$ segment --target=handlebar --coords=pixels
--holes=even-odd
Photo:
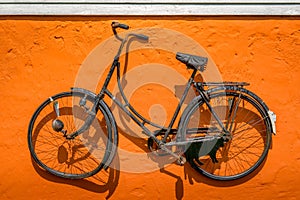
[[[116,37],[119,38],[117,35],[116,28],[120,28],[128,30],[129,28],[129,26],[125,24],[122,24],[118,22],[112,22],[111,26]],[[148,36],[142,34],[138,34],[132,33],[127,35],[129,36],[133,36],[141,40],[148,42],[149,38]]]
[[[125,24],[122,24],[118,22],[112,22],[111,26],[112,26],[113,29],[118,28],[120,28],[128,30],[129,28],[129,26]]]
[[[148,42],[149,38],[148,36],[141,34],[130,34],[130,35],[135,37],[139,39],[140,40],[144,40],[142,41]]]

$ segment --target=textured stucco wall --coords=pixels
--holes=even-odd
[[[31,116],[38,105],[48,97],[58,92],[67,90],[74,84],[79,68],[95,47],[111,36],[110,24],[116,17],[0,17],[0,90],[1,126],[0,155],[1,159],[0,178],[0,199],[103,199],[107,197],[115,199],[194,199],[300,199],[300,169],[300,133],[297,126],[300,120],[299,72],[300,18],[270,17],[138,17],[116,19],[129,25],[133,28],[154,27],[168,28],[179,31],[195,40],[203,46],[218,67],[224,80],[247,81],[252,84],[248,87],[259,95],[277,115],[277,136],[273,137],[273,145],[265,164],[258,173],[245,179],[234,182],[216,182],[201,176],[191,169],[187,163],[183,168],[174,164],[160,171],[145,173],[130,173],[113,170],[101,172],[94,177],[84,180],[65,180],[34,169],[27,146],[27,127]],[[171,53],[165,52],[158,60],[173,67],[185,76],[189,74]],[[135,151],[143,151],[143,140],[137,140],[140,144],[136,145],[122,131],[120,135],[120,146]],[[133,94],[133,103],[142,112],[149,99],[142,96],[142,92]],[[135,56],[128,64],[134,66],[143,64],[148,54],[143,57]],[[171,102],[177,99],[169,99],[170,92],[166,91],[160,97]],[[174,107],[166,105],[166,112],[170,113]],[[123,161],[117,159],[116,163],[122,165]],[[151,88],[155,91],[159,92],[164,90]],[[155,57],[155,51],[150,53]]]

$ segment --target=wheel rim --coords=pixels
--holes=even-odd
[[[87,177],[96,173],[103,167],[103,161],[107,158],[106,149],[109,145],[109,141],[107,137],[107,132],[111,131],[109,126],[106,126],[107,118],[100,114],[103,112],[98,112],[97,116],[92,124],[90,129],[78,136],[74,139],[70,140],[63,136],[63,133],[54,131],[52,128],[52,121],[57,118],[50,101],[48,99],[35,113],[31,121],[29,131],[29,147],[34,160],[43,168],[56,175],[68,178],[82,178]],[[64,122],[65,130],[70,133],[78,129],[84,122],[87,115],[83,108],[76,106],[82,96],[76,93],[64,93],[53,97],[53,100],[59,102],[60,106],[59,110],[60,114],[59,119]],[[91,106],[91,101],[90,103],[86,106]]]
[[[201,148],[202,152],[202,146],[194,147],[197,145],[193,145],[186,154],[190,154],[194,151],[193,157],[190,160],[191,165],[201,173],[211,178],[219,180],[231,180],[243,177],[254,171],[262,162],[267,154],[270,143],[270,134],[266,125],[264,113],[258,104],[248,96],[242,95],[236,114],[235,123],[228,123],[228,115],[230,108],[230,98],[238,97],[238,93],[219,93],[211,96],[211,103],[219,117],[220,115],[224,125],[228,127],[232,126],[232,140],[228,142],[222,147],[217,148],[215,156],[218,162],[219,163],[214,163],[210,155],[200,155],[194,156],[196,151]],[[197,115],[188,117],[185,123],[185,131],[196,125],[190,119],[199,117],[200,119],[198,123],[202,126],[205,124],[209,124],[208,129],[218,125],[215,121],[204,104],[198,109],[199,104],[195,104],[192,110]]]

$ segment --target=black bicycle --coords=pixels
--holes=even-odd
[[[112,22],[112,28],[115,35],[121,42],[119,49],[113,61],[102,88],[98,94],[92,92],[82,88],[71,88],[71,91],[57,94],[49,98],[40,105],[31,118],[28,130],[28,143],[31,156],[38,165],[50,173],[61,177],[75,179],[85,178],[95,174],[104,168],[108,168],[112,161],[117,150],[118,140],[118,131],[116,121],[109,107],[104,100],[104,96],[110,97],[116,105],[120,107],[130,118],[142,128],[144,134],[148,136],[147,147],[158,155],[167,154],[175,158],[178,164],[183,165],[186,161],[190,163],[192,167],[205,176],[217,180],[234,180],[246,176],[258,168],[267,155],[270,147],[272,134],[276,132],[275,127],[276,116],[258,96],[244,87],[250,84],[243,82],[195,82],[196,73],[205,71],[208,59],[204,57],[182,53],[177,53],[176,58],[187,66],[192,72],[185,89],[171,120],[167,127],[156,124],[145,118],[136,111],[125,96],[120,79],[120,65],[119,58],[122,50],[128,39],[133,38],[146,42],[150,39],[144,34],[129,33],[123,39],[117,35],[117,28],[128,29],[128,25]],[[115,70],[117,75],[117,82],[123,103],[107,89]],[[196,96],[188,105],[183,112],[176,127],[175,122],[191,87],[196,91]],[[157,131],[151,131],[145,125],[155,127]]]

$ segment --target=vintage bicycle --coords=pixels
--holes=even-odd
[[[204,71],[209,58],[183,53],[177,53],[176,58],[187,66],[192,72],[170,122],[168,126],[162,126],[150,121],[137,112],[125,96],[120,79],[120,63],[119,59],[123,48],[130,37],[146,42],[150,39],[144,34],[129,33],[122,39],[117,32],[117,28],[128,29],[129,26],[113,21],[112,26],[113,33],[121,42],[120,46],[113,61],[100,92],[96,94],[83,88],[73,88],[68,92],[63,92],[50,97],[40,105],[34,113],[30,121],[28,131],[28,145],[33,160],[43,169],[55,175],[66,178],[75,179],[85,178],[94,175],[102,169],[107,169],[112,162],[117,151],[118,141],[118,128],[113,114],[104,99],[105,96],[111,98],[114,103],[140,127],[148,138],[147,144],[150,151],[155,152],[159,156],[166,154],[175,158],[177,163],[181,165],[187,162],[200,173],[215,180],[233,180],[247,176],[258,168],[266,158],[271,145],[272,133],[276,133],[275,124],[276,116],[258,96],[244,87],[250,83],[242,82],[197,82],[195,78],[196,74]],[[188,105],[181,114],[177,126],[175,123],[190,88],[194,89],[197,95]],[[122,101],[117,98],[108,90],[108,86],[114,73],[116,73],[117,83]],[[151,131],[148,126],[155,127],[156,131]]]

